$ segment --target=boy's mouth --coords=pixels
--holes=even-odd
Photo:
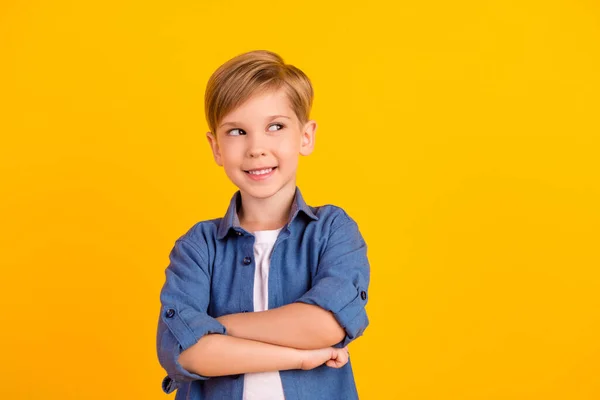
[[[257,176],[266,175],[270,173],[278,167],[266,167],[264,168],[255,169],[249,170],[244,170],[244,172],[248,174]]]

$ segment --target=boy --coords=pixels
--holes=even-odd
[[[310,207],[304,201],[295,181],[299,155],[307,156],[314,150],[316,122],[309,119],[313,96],[312,84],[302,71],[284,63],[280,56],[268,51],[254,51],[239,55],[219,67],[209,79],[205,97],[205,112],[210,131],[207,136],[215,161],[238,188],[224,217],[197,223],[175,242],[166,271],[166,281],[160,294],[161,306],[157,337],[158,359],[168,375],[162,383],[167,394],[178,388],[176,399],[284,399],[289,400],[354,399],[358,397],[346,346],[364,332],[369,323],[365,309],[370,272],[365,243],[354,220],[340,208],[332,205]]]

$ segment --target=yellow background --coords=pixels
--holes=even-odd
[[[319,123],[316,152],[301,162],[298,183],[310,205],[332,203],[344,207],[357,221],[369,246],[372,274],[368,310],[372,326],[350,347],[361,399],[600,399],[600,159],[600,5],[593,0],[356,2],[140,1],[3,1],[0,7],[0,252],[1,392],[5,399],[165,399],[159,386],[164,375],[155,356],[155,333],[159,307],[158,296],[173,241],[197,221],[222,216],[235,189],[212,159],[204,134],[203,98],[205,84],[213,70],[232,56],[253,49],[273,49],[312,78],[316,93],[313,116]]]

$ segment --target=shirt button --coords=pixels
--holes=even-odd
[[[248,257],[244,257],[243,261],[244,265],[248,265],[251,264],[252,260],[251,258],[247,256]]]
[[[364,290],[363,292],[362,290],[361,295],[362,300],[366,300],[367,296],[367,294]]]
[[[242,232],[236,231],[236,235],[241,236],[242,236]]]
[[[168,309],[165,314],[167,318],[172,318],[175,314],[175,310],[173,309]]]

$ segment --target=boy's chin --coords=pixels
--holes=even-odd
[[[271,187],[256,188],[245,186],[241,186],[243,187],[239,187],[240,191],[245,195],[253,198],[262,199],[270,198],[271,197],[278,192],[277,188]]]
[[[249,196],[253,198],[260,199],[266,199],[271,197],[282,191],[285,191],[287,185],[283,186],[275,185],[265,185],[261,187],[257,185],[241,185],[237,187],[245,196]],[[290,191],[295,191],[295,185],[294,188]]]

